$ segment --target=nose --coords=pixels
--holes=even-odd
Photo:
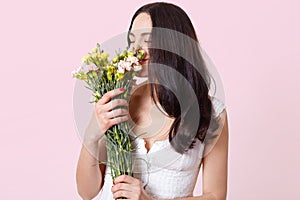
[[[140,42],[136,40],[134,40],[136,41],[129,44],[129,48],[132,49],[132,47],[135,49],[142,48],[142,46]]]

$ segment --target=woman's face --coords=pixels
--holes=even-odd
[[[151,38],[152,22],[149,14],[145,13],[140,13],[134,20],[132,26],[132,28],[129,34],[129,38],[130,42],[129,48],[138,48],[139,46],[144,49],[146,53],[146,58],[145,56],[146,61],[143,64],[142,70],[138,71],[135,76],[142,77],[146,77],[148,76],[148,72],[149,54],[148,48],[151,42]]]

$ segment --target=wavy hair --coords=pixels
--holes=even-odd
[[[129,34],[131,30],[134,19],[141,13],[146,13],[150,15],[153,27],[163,28],[172,31],[167,31],[162,34],[154,29],[152,29],[151,36],[151,43],[149,49],[149,55],[150,59],[148,71],[148,76],[150,84],[151,97],[158,108],[155,96],[166,113],[175,119],[171,126],[169,133],[169,140],[173,148],[179,153],[183,153],[193,148],[197,138],[202,142],[210,138],[214,138],[215,136],[210,135],[218,126],[216,119],[212,117],[213,108],[211,100],[209,96],[209,87],[213,78],[210,75],[200,52],[198,39],[194,28],[191,21],[185,11],[173,4],[161,2],[147,4],[138,9],[134,14],[131,21],[128,33],[128,44],[130,43]],[[191,39],[192,42],[178,38],[178,33],[183,34]],[[164,49],[176,49],[180,53],[176,53]],[[188,60],[179,55],[189,55]],[[181,75],[179,76],[171,71],[175,71]],[[159,46],[168,47],[163,49],[157,47]],[[190,98],[196,95],[196,99]],[[198,108],[199,112],[195,112]]]

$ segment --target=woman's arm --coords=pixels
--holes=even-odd
[[[207,156],[204,152],[204,155],[206,155],[203,159],[203,175],[202,179],[203,187],[202,191],[203,195],[201,196],[181,198],[175,198],[175,200],[226,200],[227,192],[227,179],[228,157],[228,127],[227,114],[225,108],[220,115],[220,125],[224,124],[222,129],[217,141]],[[156,199],[159,200],[170,200],[168,199]],[[209,147],[206,149],[210,149]]]
[[[228,138],[229,140],[228,122],[226,109],[221,112],[219,121],[222,128],[220,131],[220,135],[216,143],[213,147],[211,151],[207,155],[204,153],[203,164],[203,172],[202,181],[203,185],[202,189],[204,194],[212,194],[215,198],[213,199],[220,200],[226,200],[227,192],[228,158]]]
[[[105,166],[104,164],[99,165],[99,161],[106,161],[106,150],[105,145],[101,140],[97,142],[84,141],[80,154],[77,167],[76,176],[77,187],[78,193],[84,200],[88,200],[92,199],[97,196],[103,186],[104,182]]]

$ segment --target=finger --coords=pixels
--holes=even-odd
[[[130,115],[128,113],[127,115],[118,117],[116,117],[110,120],[109,123],[112,125],[110,126],[117,124],[118,124],[127,120],[130,119]]]
[[[111,111],[107,113],[107,118],[111,119],[116,117],[125,115],[129,114],[128,110],[126,109],[114,109],[116,110],[111,110]]]
[[[124,190],[120,190],[114,193],[113,194],[113,198],[116,199],[123,197],[128,198],[126,199],[131,199],[131,196],[135,195],[134,194],[133,192]]]
[[[102,106],[102,109],[106,111],[108,111],[112,110],[116,107],[121,106],[128,106],[128,104],[127,100],[123,99],[115,99],[106,104]]]
[[[109,91],[102,96],[97,103],[97,104],[101,105],[106,104],[109,100],[115,96],[116,96],[124,92],[126,90],[123,88],[119,88]]]
[[[117,177],[116,178],[114,181],[115,184],[123,182],[128,183],[132,183],[136,181],[136,179],[134,177],[126,175],[121,175]]]
[[[118,183],[114,185],[113,185],[111,189],[112,192],[114,193],[121,190],[132,191],[134,191],[134,187],[130,184],[126,183]]]

